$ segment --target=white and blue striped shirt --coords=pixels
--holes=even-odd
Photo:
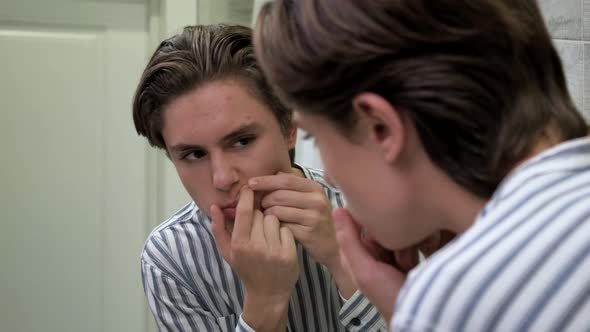
[[[391,331],[519,331],[590,331],[590,138],[583,138],[563,143],[540,154],[516,169],[504,180],[490,201],[480,213],[470,229],[411,273],[398,298],[391,326]]]
[[[169,219],[153,230],[148,238],[141,256],[141,267],[142,281],[148,302],[161,331],[252,331],[241,318],[244,295],[244,289],[237,275],[223,259],[216,245],[211,229],[210,220],[194,203],[190,203]],[[356,292],[345,304],[340,297],[333,278],[326,268],[312,259],[301,246],[297,243],[300,271],[300,275],[290,300],[288,312],[288,331],[386,331],[386,325],[378,312],[360,292]],[[341,193],[328,186],[324,180],[321,171],[301,167],[306,177],[322,184],[328,197],[334,206],[343,206],[343,201]]]

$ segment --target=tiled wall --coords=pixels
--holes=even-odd
[[[561,55],[567,78],[570,93],[576,104],[589,122],[590,120],[590,0],[538,0],[550,32],[553,36],[555,45]]]
[[[254,0],[198,0],[197,4],[198,24],[214,24],[218,23],[239,24],[249,26],[252,21]]]

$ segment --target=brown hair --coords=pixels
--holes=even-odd
[[[167,149],[161,133],[162,127],[162,112],[166,105],[172,100],[204,83],[223,79],[237,79],[246,84],[250,93],[268,106],[278,121],[285,136],[292,127],[292,113],[273,93],[256,61],[252,41],[252,30],[245,26],[219,24],[215,25],[186,26],[181,33],[163,41],[155,51],[145,69],[138,85],[133,101],[133,120],[138,134],[146,137],[151,145],[163,149]],[[292,160],[294,151],[290,151]]]
[[[432,161],[459,184],[479,196],[488,197],[511,168],[529,153],[538,138],[550,127],[564,140],[584,136],[588,131],[583,119],[576,110],[568,93],[560,60],[552,44],[535,0],[388,0],[370,1],[344,0],[276,0],[263,6],[258,20],[255,40],[257,55],[266,74],[282,95],[302,111],[323,115],[346,131],[354,128],[354,114],[351,103],[355,95],[365,91],[376,93],[388,100],[398,111],[406,113],[413,122],[423,145]]]

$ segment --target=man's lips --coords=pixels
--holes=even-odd
[[[240,200],[238,200],[233,201],[233,202],[221,205],[219,205],[221,210],[225,217],[231,219],[235,219],[238,202]],[[265,193],[261,192],[255,192],[254,195],[254,209],[260,209],[261,207],[261,202],[263,197]]]
[[[223,208],[222,211],[223,215],[227,218],[229,218],[234,219],[236,215],[236,208],[234,207],[226,207],[228,208]]]
[[[228,218],[235,218],[236,214],[236,208],[238,203],[237,199],[236,201],[226,204],[225,204],[221,206],[221,210],[225,217]]]

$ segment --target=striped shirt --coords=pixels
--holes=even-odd
[[[148,302],[160,330],[166,331],[253,331],[241,318],[244,295],[244,289],[237,275],[223,259],[216,245],[211,229],[210,219],[192,202],[169,219],[154,229],[148,238],[141,255],[141,267],[142,281]],[[378,312],[358,290],[348,301],[342,301],[333,278],[326,268],[313,260],[298,242],[297,246],[300,274],[289,303],[288,314],[288,331],[386,331],[386,324],[380,317]],[[322,184],[333,206],[343,206],[343,199],[341,193],[328,186],[324,180],[321,171],[301,167],[306,177]]]
[[[563,143],[544,152],[521,165],[505,179],[481,212],[470,229],[411,273],[398,298],[391,326],[392,331],[586,331],[590,331],[590,138],[582,138]]]

